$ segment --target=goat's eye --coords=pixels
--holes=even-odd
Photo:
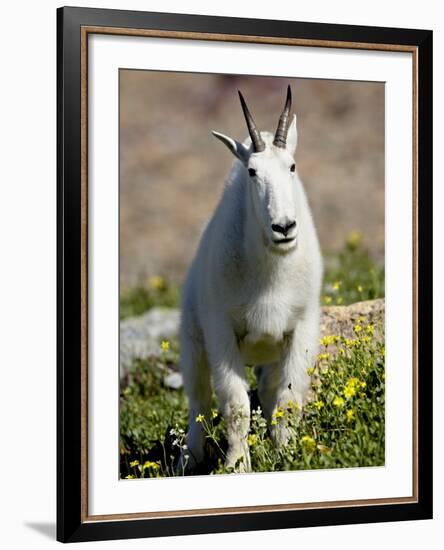
[[[290,168],[291,173],[292,172],[295,172],[295,164],[293,163]]]
[[[249,168],[248,171],[250,176],[253,177],[256,175],[256,170],[252,168]]]

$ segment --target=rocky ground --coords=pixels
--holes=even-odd
[[[120,327],[120,374],[122,382],[126,380],[130,367],[135,359],[145,359],[149,357],[162,355],[160,344],[162,339],[176,339],[178,335],[180,318],[178,309],[154,308],[143,315],[122,320]],[[322,307],[321,328],[321,336],[338,335],[348,338],[354,338],[353,328],[360,317],[365,319],[364,323],[374,323],[376,327],[384,320],[385,306],[384,299],[360,302],[347,306],[326,306]],[[172,370],[165,373],[164,384],[175,389],[182,385],[180,374]]]

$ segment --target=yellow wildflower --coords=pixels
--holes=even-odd
[[[139,465],[139,463],[140,465],[139,460],[135,460],[130,462],[130,467],[135,467]]]
[[[337,407],[341,407],[343,406],[345,402],[343,398],[340,396],[336,396],[333,401],[333,405]]]
[[[326,335],[320,339],[320,344],[323,346],[327,347],[328,345],[337,343],[339,341],[339,337],[334,335]]]
[[[355,417],[354,411],[352,409],[348,409],[346,413],[346,417],[348,422],[351,422]]]
[[[326,360],[330,357],[330,353],[323,353],[318,355],[318,360],[323,361],[321,360]]]
[[[350,349],[356,346],[357,342],[357,341],[352,339],[346,338],[345,337],[344,342],[346,346],[346,347],[350,348]]]
[[[314,405],[319,411],[323,406],[324,408],[324,402],[321,400],[317,400],[314,404]]]
[[[163,352],[167,352],[169,350],[170,346],[170,345],[169,341],[165,340],[162,340],[161,344],[161,348]]]
[[[358,292],[361,293],[363,292],[363,287],[360,285],[358,285],[357,288]]]
[[[288,409],[293,410],[294,410],[298,411],[300,408],[299,404],[291,400],[289,400],[287,404]]]
[[[347,244],[350,248],[355,249],[356,249],[361,242],[362,236],[360,232],[356,230],[352,230],[354,231],[351,231],[347,239]]]
[[[158,470],[160,468],[160,464],[157,462],[150,461],[146,461],[143,465],[143,467],[142,467],[144,470],[150,468],[154,470]]]
[[[332,298],[330,296],[326,295],[323,298],[325,304],[330,304],[332,302]]]
[[[310,376],[314,375],[313,374],[315,369],[312,367],[308,368],[307,369],[307,374]]]
[[[212,409],[211,414],[212,419],[215,419],[218,415],[218,411],[214,409]]]
[[[200,415],[196,416],[195,420],[197,423],[201,423],[203,422],[205,417],[203,416],[205,415],[199,414]]]
[[[354,332],[357,333],[361,332],[362,330],[362,326],[360,324],[356,324],[354,327]]]
[[[306,450],[310,452],[313,452],[316,448],[316,443],[314,439],[307,435],[304,435],[301,439],[301,443]]]
[[[129,475],[126,476],[125,479],[134,479],[134,475],[129,474]]]
[[[374,334],[374,325],[372,324],[368,324],[365,329],[367,333],[372,334]]]
[[[274,412],[273,417],[278,418],[282,418],[284,415],[284,410],[280,407]]]
[[[277,421],[273,419],[272,421],[271,419],[271,425],[276,425],[279,423]]]
[[[344,389],[343,393],[346,398],[348,399],[352,397],[356,394],[356,390],[355,387],[347,385]]]
[[[164,288],[165,284],[165,283],[164,279],[160,276],[153,276],[149,278],[149,286],[154,289],[157,290]]]
[[[339,348],[339,353],[344,356],[345,356],[346,353],[344,349],[343,348]]]
[[[338,290],[339,289],[341,285],[341,281],[335,281],[332,286],[334,290]]]
[[[253,446],[256,445],[257,441],[257,435],[255,434],[250,434],[247,439],[248,444],[249,446]]]

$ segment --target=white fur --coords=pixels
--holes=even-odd
[[[188,443],[190,469],[204,461],[204,432],[195,419],[199,413],[210,419],[211,395],[211,378],[227,425],[228,447],[226,465],[233,466],[240,457],[239,471],[250,471],[250,461],[247,439],[249,428],[250,409],[244,365],[257,365],[259,397],[268,421],[276,408],[290,400],[302,404],[309,386],[308,367],[312,365],[317,352],[319,336],[319,298],[322,273],[322,262],[317,236],[303,186],[296,172],[290,172],[297,140],[295,116],[289,128],[286,150],[272,145],[273,136],[266,132],[260,133],[266,145],[265,152],[253,153],[249,137],[243,144],[221,134],[214,133],[236,156],[221,199],[202,236],[197,253],[190,268],[183,290],[181,334],[181,368],[190,409]],[[285,224],[285,220],[296,220],[297,226],[288,235],[296,239],[289,243],[275,244],[274,240],[282,236],[270,229],[273,223]],[[271,425],[273,438],[279,444],[285,441],[287,434]],[[247,168],[256,168],[256,177],[250,177]]]

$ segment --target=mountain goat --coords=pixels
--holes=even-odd
[[[188,453],[186,470],[192,472],[205,461],[204,451],[205,433],[196,418],[200,414],[210,419],[212,394],[211,379],[226,423],[228,446],[225,465],[234,466],[241,472],[252,470],[247,439],[249,430],[250,410],[245,365],[256,366],[259,399],[268,422],[279,405],[285,407],[290,400],[301,405],[311,382],[306,370],[313,362],[318,349],[320,308],[319,300],[322,271],[322,262],[318,239],[305,193],[295,167],[294,155],[297,143],[296,115],[290,122],[291,90],[288,85],[286,102],[275,134],[258,131],[241,92],[239,96],[250,137],[242,143],[218,132],[212,132],[236,157],[219,203],[205,229],[184,285],[182,308],[180,364],[189,405]],[[278,446],[284,444],[289,434],[279,424],[270,426],[270,434]]]

